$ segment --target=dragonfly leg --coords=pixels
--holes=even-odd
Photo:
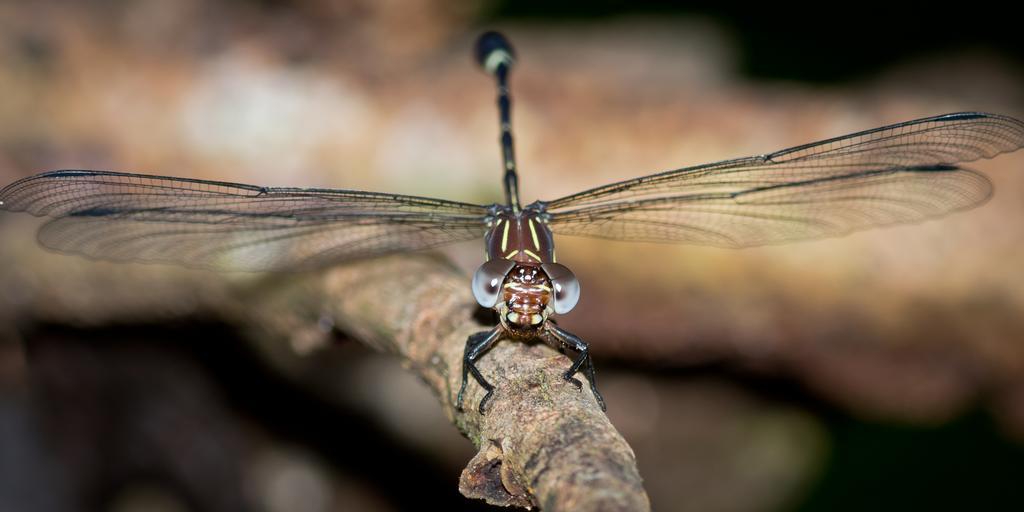
[[[564,378],[568,381],[574,383],[579,389],[583,385],[573,376],[582,368],[590,384],[590,387],[595,398],[603,411],[607,410],[606,405],[602,396],[596,387],[595,372],[593,363],[589,353],[589,346],[579,337],[571,333],[560,328],[552,322],[548,322],[546,326],[547,331],[551,334],[562,344],[576,351],[578,355],[569,370],[564,374]]]
[[[500,324],[490,331],[483,331],[470,335],[467,340],[464,352],[461,385],[457,398],[456,408],[461,412],[463,408],[463,399],[468,379],[468,375],[472,374],[475,380],[487,391],[478,408],[480,414],[484,414],[486,405],[492,396],[494,387],[485,379],[474,364],[475,360],[498,340],[502,332]]]

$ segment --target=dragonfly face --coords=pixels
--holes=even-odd
[[[516,337],[525,337],[535,335],[552,311],[550,307],[552,289],[550,280],[540,267],[535,265],[515,265],[507,275],[503,284],[501,298],[496,308],[502,325]]]

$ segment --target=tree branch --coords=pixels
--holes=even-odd
[[[462,473],[459,486],[464,495],[499,505],[538,506],[545,510],[650,510],[631,448],[599,409],[586,384],[581,391],[561,378],[571,361],[548,346],[502,340],[479,360],[479,368],[497,388],[485,417],[475,411],[484,391],[472,379],[467,389],[465,413],[456,411],[453,404],[461,381],[461,360],[467,336],[486,328],[472,319],[477,307],[468,289],[468,277],[445,262],[426,256],[390,257],[351,264],[317,273],[268,275],[230,274],[223,279],[172,267],[99,263],[37,251],[21,244],[5,246],[0,252],[5,271],[0,271],[0,282],[17,283],[0,300],[7,316],[89,325],[213,315],[241,328],[243,334],[266,350],[282,352],[295,340],[325,335],[322,326],[332,324],[377,350],[396,354],[436,393],[446,415],[480,449]]]
[[[468,335],[486,329],[472,319],[476,306],[468,289],[468,279],[449,265],[428,257],[395,257],[341,266],[313,279],[293,280],[290,286],[275,286],[255,295],[240,321],[257,323],[277,341],[325,314],[348,332],[377,349],[397,354],[436,393],[447,416],[480,449],[461,475],[460,490],[464,495],[498,505],[538,506],[545,510],[601,511],[650,509],[631,448],[613,427],[585,386],[580,390],[561,379],[571,361],[543,343],[529,344],[502,340],[481,359],[478,366],[497,389],[485,417],[475,410],[484,390],[473,381],[467,389],[465,412],[458,412],[453,404],[460,385],[463,349]]]

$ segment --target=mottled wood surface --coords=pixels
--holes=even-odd
[[[483,389],[472,381],[467,391],[465,412],[458,412],[454,405],[461,378],[461,360],[466,337],[485,328],[472,319],[476,306],[467,288],[467,278],[445,263],[429,257],[396,257],[350,265],[320,275],[300,278],[299,283],[266,288],[256,295],[256,306],[241,313],[244,318],[262,324],[270,337],[280,338],[297,328],[306,327],[303,317],[315,321],[323,314],[337,325],[377,349],[396,354],[434,391],[448,416],[479,450],[462,474],[459,487],[464,495],[499,505],[538,506],[545,510],[647,510],[649,506],[631,449],[597,405],[587,387],[580,391],[560,378],[570,363],[567,357],[541,343],[529,345],[507,340],[501,341],[481,359],[479,367],[497,389],[486,416],[480,416],[475,407],[483,395]],[[303,299],[308,295],[322,297],[319,305]]]
[[[433,391],[446,415],[479,450],[463,472],[458,487],[464,495],[498,505],[537,507],[547,510],[646,510],[650,508],[632,450],[598,406],[586,385],[580,390],[561,379],[571,360],[543,343],[530,344],[503,339],[478,362],[481,370],[497,389],[485,416],[475,410],[484,390],[471,380],[467,391],[465,412],[458,412],[454,405],[461,378],[461,362],[466,336],[487,328],[473,319],[477,308],[468,289],[468,277],[439,257],[416,255],[363,261],[319,272],[274,275],[242,274],[224,275],[159,266],[94,263],[47,253],[34,259],[32,275],[56,281],[31,283],[21,290],[27,300],[7,311],[59,323],[99,325],[193,317],[215,318],[236,326],[249,339],[269,352],[329,341],[335,328],[379,351],[394,354]],[[65,290],[60,299],[35,292],[56,288]],[[13,264],[20,256],[5,250],[4,259]],[[25,253],[41,254],[29,247]]]

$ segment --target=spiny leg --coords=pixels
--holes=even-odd
[[[582,368],[587,378],[595,398],[603,411],[607,410],[606,405],[602,396],[596,386],[594,366],[590,357],[588,345],[579,337],[571,333],[560,328],[552,322],[546,322],[546,330],[562,343],[568,346],[578,352],[578,356],[568,371],[564,374],[564,378],[568,381],[574,383],[578,388],[583,385],[573,376]]]
[[[486,390],[486,394],[481,401],[478,408],[480,414],[484,414],[486,404],[492,396],[494,387],[486,381],[473,362],[498,340],[503,331],[500,325],[489,331],[484,331],[473,334],[468,337],[464,352],[461,385],[457,398],[456,406],[458,411],[463,411],[463,398],[470,372],[477,382]]]

